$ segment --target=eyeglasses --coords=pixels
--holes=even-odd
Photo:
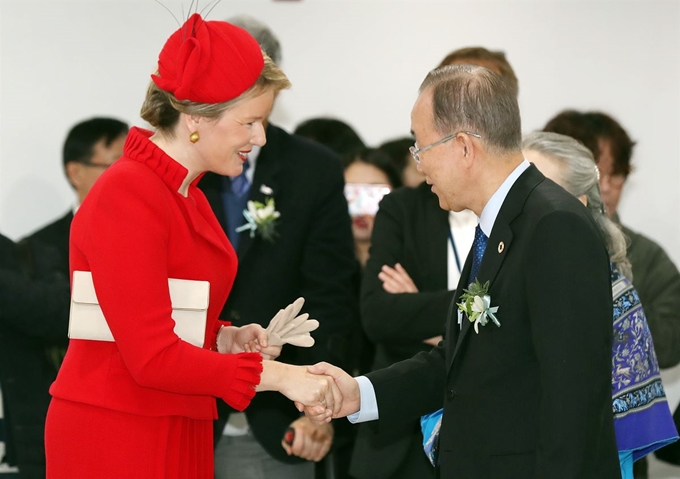
[[[458,135],[462,133],[478,138],[483,138],[479,134],[468,131],[459,131],[451,135],[445,137],[429,145],[425,146],[421,148],[417,148],[415,144],[408,149],[415,162],[419,165],[421,160],[420,158],[420,154],[428,150],[446,142],[454,138]]]

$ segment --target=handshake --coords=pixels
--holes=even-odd
[[[251,324],[241,327],[223,326],[217,334],[217,351],[222,353],[259,352],[263,357],[263,369],[257,391],[278,391],[293,401],[300,412],[304,412],[311,421],[319,424],[328,422],[333,418],[343,417],[358,411],[360,406],[360,396],[357,382],[343,370],[327,363],[319,363],[313,366],[297,366],[274,361],[281,351],[282,346],[287,343],[298,346],[309,347],[315,343],[310,333],[319,327],[318,321],[308,319],[308,314],[298,315],[304,303],[304,299],[300,298],[276,314],[266,329],[257,324]]]
[[[280,392],[293,401],[299,411],[304,413],[311,421],[320,424],[328,422],[335,418],[345,417],[360,410],[360,393],[357,381],[343,370],[330,364],[323,362],[312,366],[290,366],[295,369],[292,376],[287,379]]]
[[[360,395],[357,382],[343,370],[327,363],[319,363],[313,366],[297,366],[274,361],[281,351],[282,345],[287,343],[298,346],[309,347],[315,343],[310,333],[319,327],[318,321],[308,319],[308,314],[298,315],[305,300],[300,298],[275,315],[265,330],[255,324],[237,328],[231,326],[222,328],[217,339],[218,351],[222,353],[253,352],[260,352],[264,357],[261,379],[256,391],[278,391],[293,401],[300,412],[304,412],[311,421],[320,424],[329,422],[333,418],[343,417],[358,411],[360,407]]]
[[[359,397],[358,386],[354,392],[351,387],[357,382],[341,369],[326,363],[320,363],[295,372],[299,375],[293,380],[292,388],[287,389],[288,393],[283,393],[294,401],[299,411],[303,411],[313,422],[320,423],[329,422],[332,418],[343,417],[358,410]],[[282,345],[286,343],[298,346],[309,347],[315,343],[309,332],[316,330],[319,325],[318,321],[308,319],[309,314],[298,315],[304,303],[304,298],[298,298],[295,302],[279,312],[271,321],[266,330],[269,338],[269,345]],[[349,399],[356,395],[357,406],[355,411],[348,410],[353,408],[351,400],[344,401],[345,395]]]

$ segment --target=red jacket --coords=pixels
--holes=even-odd
[[[168,156],[148,139],[152,132],[133,128],[127,139],[123,157],[107,170],[96,183],[74,217],[70,239],[70,270],[91,271],[99,302],[116,342],[72,340],[59,374],[49,391],[55,397],[146,416],[178,415],[198,419],[216,418],[215,397],[222,398],[236,409],[243,410],[253,397],[262,367],[259,353],[219,354],[214,349],[216,334],[221,324],[217,319],[236,275],[237,257],[202,193],[193,183],[186,198],[177,192],[188,171]],[[199,348],[180,340],[174,332],[167,278],[202,280],[210,281],[210,299],[204,349]]]

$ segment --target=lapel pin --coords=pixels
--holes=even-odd
[[[265,195],[270,196],[273,194],[273,189],[264,184],[262,184],[260,188],[260,192]]]
[[[500,241],[498,245],[498,252],[499,254],[503,252],[505,247],[504,242],[502,241]]]

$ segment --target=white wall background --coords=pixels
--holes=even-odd
[[[222,0],[209,16],[216,20],[240,13],[250,13],[269,24],[282,41],[283,66],[295,86],[281,95],[272,120],[289,129],[311,116],[332,115],[350,122],[370,145],[409,132],[409,113],[421,80],[449,51],[463,46],[480,45],[505,51],[519,78],[524,131],[540,128],[552,116],[563,108],[600,109],[616,116],[638,143],[634,156],[635,172],[629,179],[619,211],[625,223],[659,241],[678,265],[680,260],[680,0],[610,1],[544,1],[366,0],[238,1]],[[138,112],[160,48],[177,25],[168,12],[152,0],[0,0],[0,231],[16,239],[65,212],[74,198],[61,172],[60,155],[64,135],[75,122],[96,115],[116,116],[133,124],[142,124]],[[669,394],[674,405],[680,397],[680,371],[667,374]],[[161,0],[178,18],[191,1]],[[680,470],[654,466],[656,477],[680,477]]]

